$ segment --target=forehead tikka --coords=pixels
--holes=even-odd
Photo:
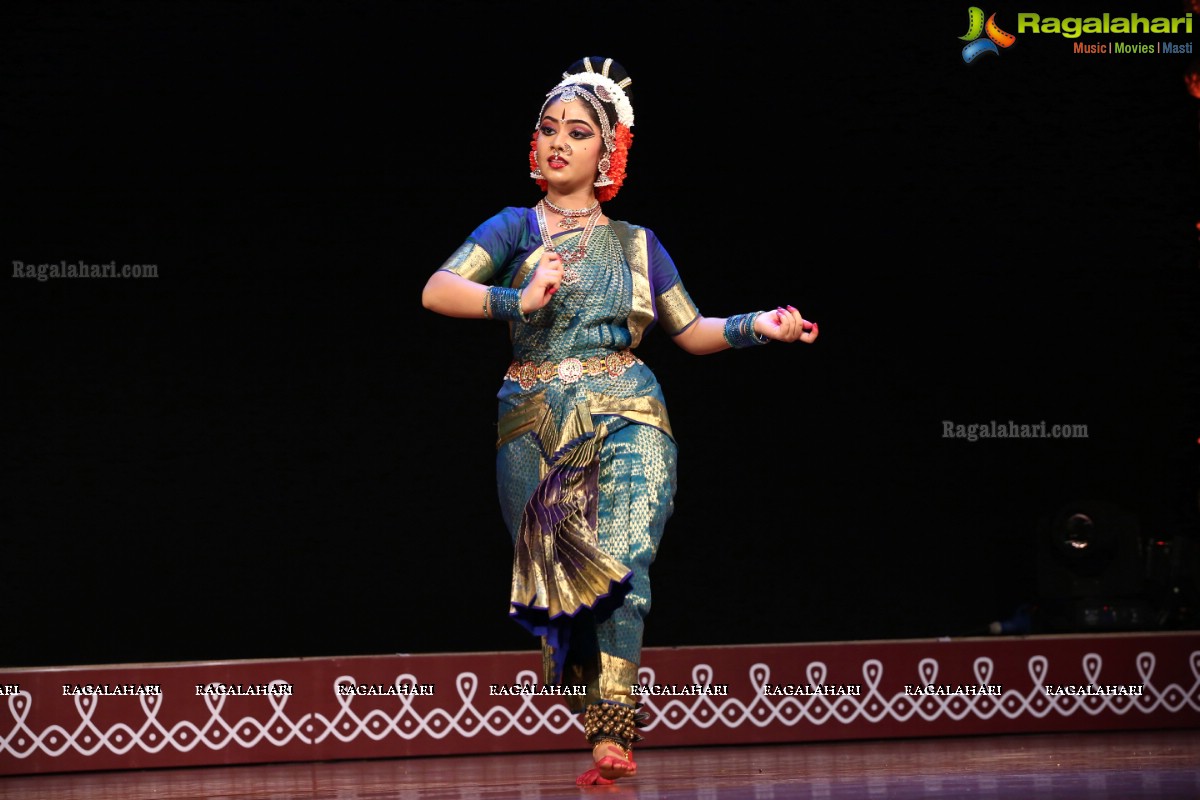
[[[609,152],[611,152],[615,144],[614,133],[607,113],[599,99],[594,94],[579,86],[569,85],[561,89],[560,99],[565,103],[572,102],[577,99],[581,99],[586,102],[595,110],[600,122],[602,137]],[[545,115],[545,107],[559,91],[561,84],[547,95],[547,101],[543,106],[538,122],[539,127]]]

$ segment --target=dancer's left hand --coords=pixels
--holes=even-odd
[[[784,342],[800,341],[806,343],[811,343],[817,339],[819,332],[817,323],[805,319],[795,307],[790,305],[760,314],[755,320],[754,325],[755,331],[760,335],[772,340]]]

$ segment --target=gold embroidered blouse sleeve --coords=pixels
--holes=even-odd
[[[448,271],[467,279],[479,283],[487,283],[495,273],[496,267],[489,253],[478,245],[467,241],[457,249],[438,270]]]
[[[656,297],[656,305],[660,324],[667,333],[673,336],[679,334],[701,316],[698,310],[681,282],[676,282],[672,287]]]

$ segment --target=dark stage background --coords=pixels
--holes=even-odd
[[[655,230],[702,311],[717,316],[790,302],[822,326],[818,343],[689,357],[654,330],[639,352],[661,378],[682,452],[677,507],[654,568],[655,605],[646,633],[647,646],[969,635],[1039,599],[1039,527],[1071,501],[1098,497],[1136,516],[1141,537],[1184,541],[1195,533],[1199,450],[1198,101],[1184,89],[1192,55],[1076,55],[1062,36],[1022,34],[1010,49],[963,63],[967,4],[704,4],[66,2],[7,5],[3,16],[5,261],[157,264],[155,280],[6,280],[2,666],[534,648],[506,615],[511,550],[494,492],[494,396],[509,358],[502,325],[440,318],[420,307],[421,286],[475,226],[502,207],[536,202],[525,159],[537,109],[563,68],[583,54],[616,56],[634,75],[635,135],[626,187],[605,211]],[[943,423],[1086,424],[1087,439],[961,440],[942,438]],[[1084,16],[1092,5],[1002,4],[983,8],[1014,34],[1016,12]],[[1181,2],[1110,3],[1111,14],[1180,16]]]

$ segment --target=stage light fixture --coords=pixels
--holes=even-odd
[[[1137,516],[1109,501],[1083,500],[1065,504],[1041,527],[1038,550],[1039,630],[1047,632],[1080,632],[1151,629],[1157,621],[1146,595],[1146,550]]]

